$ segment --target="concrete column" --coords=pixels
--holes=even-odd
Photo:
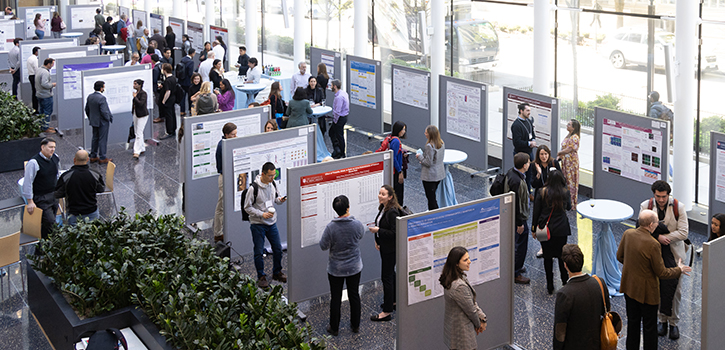
[[[245,0],[245,38],[247,53],[250,57],[256,57],[260,62],[262,57],[259,57],[258,46],[258,36],[257,38],[258,25],[257,0]],[[304,15],[298,18],[296,14],[294,19],[300,18],[304,18]]]
[[[149,28],[149,23],[150,15],[152,12],[152,4],[151,0],[145,0],[144,3],[144,10],[146,14],[144,21],[145,28]],[[153,35],[153,31],[150,30],[150,31],[149,35]]]
[[[694,171],[695,163],[692,152],[694,139],[693,134],[694,130],[693,121],[696,117],[696,83],[694,71],[696,60],[695,54],[697,47],[697,29],[699,17],[698,1],[678,1],[676,5],[675,42],[676,73],[675,82],[674,121],[672,127],[674,131],[673,164],[675,164],[673,174],[673,196],[686,206],[686,210],[691,210],[694,197]],[[662,171],[668,174],[668,168]]]
[[[61,18],[65,19],[66,21],[70,21],[70,20],[67,8],[69,5],[69,0],[60,0],[58,10],[61,16]],[[17,8],[15,11],[17,12]]]
[[[550,63],[551,54],[550,53],[551,48],[550,41],[550,7],[549,0],[534,0],[534,43],[533,52],[534,56],[533,79],[533,91],[540,94],[549,95],[550,85],[550,76],[549,72],[553,70]]]
[[[368,45],[367,41],[368,35],[368,20],[369,0],[354,0],[354,54],[359,57],[371,58],[371,54],[368,50]]]
[[[211,36],[210,25],[215,25],[216,14],[214,5],[215,1],[213,0],[206,0],[205,3],[205,34],[204,32],[205,37],[204,41],[211,41]]]
[[[301,34],[306,32],[304,26],[310,23],[305,17],[306,4],[305,0],[294,0],[294,17],[293,15],[294,27],[294,64],[295,68],[299,62],[305,61],[305,42],[306,36]]]
[[[433,30],[433,34],[431,44],[431,105],[431,125],[439,126],[439,114],[438,112],[440,88],[439,83],[439,75],[445,75],[445,54],[446,50],[445,41],[445,17],[447,12],[444,1],[431,1],[431,23]],[[424,36],[428,33],[422,33]]]
[[[172,17],[179,18],[185,18],[184,14],[183,13],[183,7],[184,3],[183,0],[173,0]]]

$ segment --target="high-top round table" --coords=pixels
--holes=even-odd
[[[79,38],[84,34],[80,32],[65,32],[67,33],[62,33],[60,34],[62,38]]]
[[[325,158],[331,156],[331,154],[327,148],[324,139],[324,135],[322,134],[318,124],[316,124],[317,139],[316,142],[316,152],[317,162],[321,162]],[[312,108],[313,114],[309,116],[311,123],[315,123],[318,117],[324,116],[332,111],[332,107],[326,106],[320,106]]]
[[[117,53],[119,51],[126,49],[126,45],[106,45],[101,48],[105,51],[108,51],[113,53]]]
[[[458,204],[456,197],[453,178],[449,170],[450,165],[460,163],[467,160],[467,153],[459,150],[447,149],[446,148],[443,161],[445,166],[446,176],[440,183],[436,192],[437,200],[439,207],[441,208]]]
[[[241,107],[238,103],[244,100],[237,97],[235,100],[235,109],[244,109],[248,107],[252,103],[255,101],[255,95],[265,89],[267,86],[266,84],[258,83],[245,83],[243,84],[234,85],[235,89],[242,93],[246,94],[246,101]]]
[[[576,208],[578,213],[584,217],[601,223],[606,226],[606,230],[596,230],[592,229],[593,237],[593,258],[592,275],[596,275],[606,282],[610,296],[619,296],[624,295],[619,292],[622,273],[616,258],[617,244],[613,236],[611,224],[617,222],[621,222],[632,217],[634,213],[633,208],[624,203],[613,200],[605,199],[592,199],[578,204]]]

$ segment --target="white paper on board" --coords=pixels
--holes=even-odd
[[[212,121],[192,124],[191,128],[192,150],[192,179],[194,180],[217,175],[216,153],[218,142],[223,138],[222,128],[226,123],[231,122],[237,126],[237,137],[259,133],[261,126],[261,114],[255,114],[253,115],[225,118]]]

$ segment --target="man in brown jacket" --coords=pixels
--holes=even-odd
[[[659,301],[659,278],[666,279],[679,278],[683,272],[686,276],[692,270],[689,266],[683,265],[680,258],[678,262],[678,267],[666,268],[662,259],[660,243],[650,235],[657,228],[658,222],[657,214],[650,210],[642,210],[639,215],[640,228],[625,230],[617,252],[617,260],[623,264],[620,292],[625,294],[627,316],[628,322],[626,348],[630,350],[638,350],[640,341],[640,324],[642,325],[644,337],[644,350],[657,349],[657,312]]]

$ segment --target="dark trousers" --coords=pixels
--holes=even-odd
[[[345,158],[345,148],[344,131],[344,127],[347,121],[347,116],[339,116],[337,123],[333,122],[330,128],[329,133],[332,142],[333,150],[332,157],[336,159]]]
[[[338,331],[341,316],[340,313],[342,295],[343,285],[346,282],[348,294],[348,298],[350,302],[350,322],[352,328],[359,328],[361,313],[361,304],[358,287],[360,280],[361,274],[360,272],[354,275],[343,277],[337,277],[333,276],[328,273],[328,278],[330,286],[331,295],[330,310],[330,326],[333,331]]]
[[[110,124],[102,122],[99,127],[92,127],[92,141],[90,157],[93,158],[106,159],[107,144],[108,134]]]
[[[325,132],[327,131],[327,127],[326,116],[323,116],[318,118],[317,122],[320,129],[321,134],[324,136]]]
[[[263,257],[264,249],[264,240],[265,236],[270,243],[273,252],[273,274],[279,274],[282,270],[281,262],[283,253],[278,230],[276,224],[271,225],[259,224],[251,224],[250,228],[252,235],[254,247],[254,262],[258,279],[266,275],[264,271],[264,261]]]
[[[41,229],[41,235],[43,239],[47,239],[52,228],[55,223],[56,214],[58,210],[58,200],[54,198],[54,192],[50,192],[50,193],[42,195],[34,195],[33,200],[37,208],[44,210],[42,214]],[[34,215],[38,215],[36,211]]]
[[[642,326],[642,332],[644,335],[644,350],[655,350],[658,348],[657,319],[657,313],[658,305],[652,305],[641,303],[631,298],[625,294],[627,318],[628,322],[627,327],[627,331],[626,350],[638,350],[640,342],[640,323]]]
[[[528,171],[524,174],[528,189],[529,189],[530,192],[532,188],[532,182],[536,174],[535,165],[531,164]],[[535,159],[535,154],[536,148],[532,149],[527,152],[521,152],[529,154],[530,160],[530,161],[534,161]],[[518,153],[520,153],[515,150],[514,151],[514,156]]]
[[[180,113],[182,113],[186,112],[186,101],[189,101],[188,94],[189,86],[182,86],[182,89],[184,97],[183,96],[182,101],[183,102],[179,103],[180,109]],[[189,104],[189,110],[190,108],[190,102]]]
[[[522,269],[523,269],[526,256],[528,248],[528,238],[530,235],[530,231],[528,227],[528,223],[525,221],[523,224],[524,228],[522,233],[520,234],[514,229],[515,241],[515,264],[514,268],[515,272],[515,277],[519,276],[523,273]]]
[[[436,194],[437,189],[439,185],[440,181],[428,182],[430,181],[422,181],[426,198],[428,202],[428,210],[433,210],[439,208],[437,201]]]
[[[541,242],[543,253],[544,265],[547,283],[547,287],[553,288],[553,258],[557,258],[560,272],[560,277],[562,281],[562,284],[566,284],[568,277],[568,273],[561,258],[562,247],[567,243],[567,236],[552,236],[549,241]]]
[[[165,119],[166,134],[170,135],[175,135],[177,125],[175,111],[175,107],[174,103],[169,103],[167,100],[167,104],[163,104],[159,105],[160,109],[160,117]]]
[[[389,313],[393,313],[393,306],[395,302],[395,272],[396,256],[395,252],[386,253],[380,252],[381,258],[381,279],[383,286],[384,295],[383,312]]]
[[[400,172],[396,171],[394,171],[393,187],[399,205],[402,206],[404,205],[404,183],[399,183],[399,176]]]
[[[13,96],[17,96],[18,86],[20,82],[21,78],[20,72],[20,68],[18,68],[12,75],[13,78],[12,83],[12,94]]]
[[[32,96],[32,106],[35,111],[39,110],[38,109],[38,100],[36,94],[35,79],[35,75],[29,75],[29,81],[31,86]]]

